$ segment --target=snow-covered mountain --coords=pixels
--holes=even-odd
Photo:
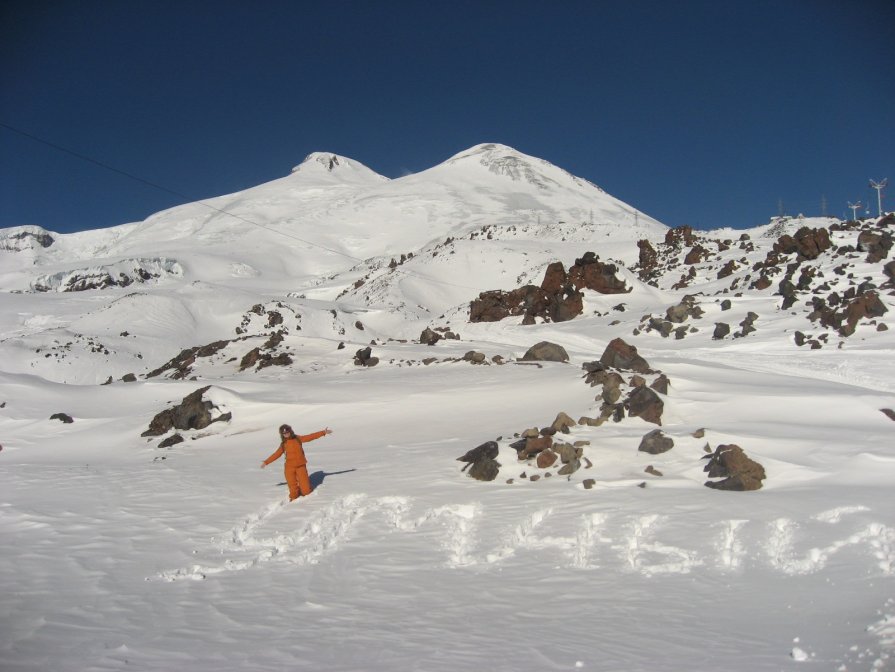
[[[234,194],[180,206],[110,229],[63,235],[32,226],[0,230],[0,535],[0,665],[3,669],[290,670],[299,664],[330,670],[693,670],[888,669],[895,649],[895,509],[890,492],[895,470],[895,337],[892,333],[895,220],[778,219],[749,231],[671,229],[556,166],[501,145],[485,143],[415,175],[389,180],[350,158],[314,152],[286,177]],[[258,470],[284,421],[303,434],[328,426],[335,432],[306,446],[317,493],[286,505],[277,469]]]

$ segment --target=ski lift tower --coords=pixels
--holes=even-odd
[[[869,182],[871,187],[877,190],[878,198],[878,216],[881,217],[882,215],[881,202],[881,194],[882,190],[886,187],[887,183],[887,177],[877,182],[871,179]]]
[[[848,208],[852,210],[853,213],[852,220],[858,222],[856,214],[857,210],[863,206],[860,201],[854,204],[848,201]]]

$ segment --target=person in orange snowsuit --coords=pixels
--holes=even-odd
[[[307,468],[307,460],[303,448],[303,443],[311,441],[332,433],[331,429],[327,428],[307,435],[297,436],[289,425],[284,424],[279,429],[281,443],[277,450],[260,464],[262,469],[285,453],[285,476],[289,489],[289,500],[293,502],[297,497],[309,495],[313,490],[310,481]]]

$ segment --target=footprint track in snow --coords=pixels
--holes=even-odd
[[[445,505],[414,513],[414,499],[397,496],[371,498],[364,494],[350,494],[323,508],[309,512],[295,532],[263,536],[260,531],[287,503],[283,501],[271,503],[246,517],[225,534],[218,550],[224,560],[160,572],[155,578],[164,580],[203,579],[211,575],[249,569],[274,560],[301,565],[314,564],[350,540],[359,522],[373,514],[377,525],[385,525],[386,534],[416,534],[427,528],[429,534],[420,536],[420,543],[431,543],[434,563],[451,568],[497,566],[524,551],[559,553],[569,568],[590,569],[612,567],[646,576],[688,574],[698,567],[723,572],[743,572],[748,565],[764,564],[788,576],[813,574],[824,569],[833,555],[851,546],[869,553],[884,576],[895,575],[895,528],[874,522],[860,524],[852,517],[871,511],[864,506],[841,507],[819,513],[804,523],[781,517],[768,523],[745,520],[729,520],[701,526],[702,537],[691,535],[696,548],[684,548],[662,540],[666,527],[676,522],[671,516],[658,514],[636,515],[593,513],[580,516],[575,533],[565,536],[550,536],[551,523],[563,516],[549,508],[534,510],[517,523],[497,521],[503,532],[495,532],[493,520],[487,520],[481,503]],[[846,537],[804,549],[811,541],[848,528],[849,521],[853,524]],[[673,538],[682,539],[678,531]]]

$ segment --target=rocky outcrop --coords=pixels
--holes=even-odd
[[[494,322],[513,316],[523,316],[523,324],[534,324],[538,318],[546,321],[561,322],[571,320],[583,312],[583,290],[587,289],[604,294],[624,293],[631,291],[623,280],[616,277],[618,269],[615,265],[601,262],[595,253],[589,252],[575,262],[567,273],[561,261],[548,265],[540,287],[530,284],[511,291],[493,290],[480,293],[479,297],[470,303],[469,322]]]
[[[812,229],[803,226],[793,236],[787,235],[781,236],[773,247],[773,252],[780,254],[797,254],[799,258],[807,260],[817,259],[821,253],[829,249],[832,244],[830,240],[829,233],[826,228]]]
[[[170,378],[174,379],[185,379],[192,372],[192,368],[198,357],[210,357],[223,349],[229,345],[231,341],[226,340],[222,340],[208,344],[182,350],[179,354],[161,366],[146,374],[146,378],[152,378],[167,372],[171,372]]]

